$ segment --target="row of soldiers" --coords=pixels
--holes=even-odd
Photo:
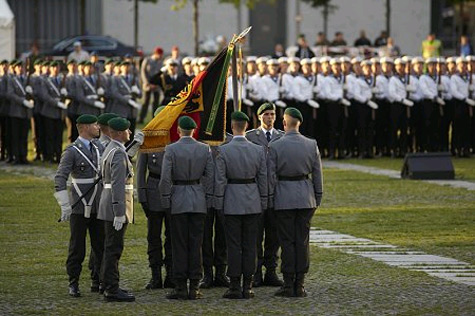
[[[283,122],[285,133],[274,128],[277,107],[271,103],[265,103],[259,107],[258,114],[261,125],[258,129],[247,131],[251,119],[243,112],[233,112],[231,116],[233,136],[228,134],[224,145],[217,147],[210,147],[192,138],[197,125],[189,116],[182,116],[178,121],[179,140],[161,151],[139,154],[137,162],[137,195],[148,222],[147,228],[148,254],[152,278],[145,288],[150,289],[173,287],[173,291],[166,296],[170,299],[196,299],[202,297],[200,289],[215,286],[229,287],[223,297],[231,299],[250,298],[254,296],[253,285],[282,286],[275,295],[289,297],[305,297],[304,279],[309,267],[309,250],[308,239],[311,218],[321,202],[323,192],[321,162],[317,142],[301,135],[299,129],[304,120],[301,112],[293,107],[285,110]],[[61,208],[61,221],[70,221],[71,234],[68,257],[66,265],[69,278],[69,294],[74,297],[80,296],[79,281],[86,250],[86,234],[89,230],[91,246],[90,266],[92,282],[91,291],[102,293],[107,301],[134,301],[133,294],[119,287],[118,263],[124,246],[124,235],[128,224],[133,222],[133,166],[130,161],[143,141],[143,134],[139,132],[129,146],[124,145],[130,141],[130,121],[111,113],[104,113],[97,118],[92,115],[81,115],[75,122],[80,136],[63,151],[55,179],[55,196]],[[278,251],[281,247],[283,282],[276,275]],[[167,275],[163,284],[161,268],[165,264]],[[70,175],[72,185],[70,198],[67,188],[67,182]],[[264,265],[267,271],[264,280],[262,274]],[[162,244],[163,225],[165,240]],[[213,279],[213,266],[217,268]]]
[[[273,102],[279,107],[277,122],[279,128],[283,111],[288,106],[296,107],[309,119],[302,127],[302,133],[318,140],[323,157],[334,158],[356,157],[367,158],[382,156],[402,157],[408,152],[449,151],[462,157],[468,157],[475,149],[475,118],[472,113],[475,105],[475,86],[474,78],[475,58],[471,57],[429,58],[425,60],[420,57],[387,58],[364,60],[357,58],[340,57],[336,58],[322,57],[300,59],[295,57],[272,59],[251,57],[247,58],[242,80],[242,108],[249,115],[254,116],[254,124],[257,123],[254,104],[259,104],[265,101]],[[228,108],[232,108],[232,84],[229,78],[228,87]]]

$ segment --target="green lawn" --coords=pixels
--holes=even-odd
[[[137,207],[136,225],[131,225],[126,235],[126,245],[120,268],[122,286],[133,291],[137,297],[136,303],[105,303],[99,295],[89,293],[88,270],[84,269],[81,282],[83,297],[74,300],[67,295],[67,277],[65,272],[69,227],[64,223],[56,223],[60,211],[53,197],[53,184],[49,181],[27,176],[14,176],[0,171],[0,241],[1,245],[0,268],[0,315],[33,315],[116,315],[172,314],[179,315],[205,314],[214,315],[246,314],[255,315],[273,314],[300,315],[383,315],[387,314],[410,315],[470,315],[475,309],[475,288],[431,277],[423,273],[388,266],[371,260],[326,249],[311,247],[311,267],[306,286],[310,296],[303,299],[282,299],[273,296],[274,288],[257,288],[255,299],[248,301],[229,301],[220,298],[226,289],[204,290],[205,299],[192,302],[169,301],[165,299],[166,290],[147,291],[143,289],[150,276],[146,252],[146,223],[142,211]],[[473,192],[428,184],[417,181],[405,181],[341,170],[325,169],[325,184],[323,205],[313,220],[312,225],[431,253],[448,256],[475,264],[475,196]]]

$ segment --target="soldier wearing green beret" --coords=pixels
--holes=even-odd
[[[101,183],[96,181],[100,175],[100,158],[104,148],[95,138],[99,136],[99,128],[96,117],[91,115],[81,115],[76,121],[79,137],[64,150],[55,177],[55,196],[61,208],[61,221],[70,221],[71,234],[68,257],[66,264],[67,272],[69,276],[69,295],[76,297],[80,296],[79,283],[80,275],[86,252],[86,235],[88,230],[94,259],[93,267],[91,291],[100,292],[100,273],[104,244],[104,225],[97,216],[102,187]],[[72,180],[71,201],[67,189],[67,182],[70,175]],[[83,194],[87,194],[79,202],[78,201]],[[72,209],[73,204],[77,205]]]
[[[163,208],[170,209],[171,219],[171,239],[173,255],[173,274],[175,281],[175,289],[166,297],[170,299],[200,299],[202,295],[199,289],[199,282],[202,277],[202,265],[201,250],[206,213],[213,200],[214,163],[209,146],[199,142],[192,138],[193,131],[197,128],[196,123],[189,116],[182,116],[178,122],[178,132],[180,139],[174,143],[166,146],[162,166],[159,186]],[[190,279],[190,285],[188,291],[187,284]]]
[[[104,221],[105,239],[104,254],[101,274],[104,285],[104,296],[106,301],[125,301],[130,302],[135,300],[135,296],[119,287],[119,272],[118,270],[119,260],[122,254],[124,245],[124,236],[128,223],[133,222],[133,167],[128,157],[124,144],[130,140],[130,122],[123,118],[117,117],[108,121],[112,140],[106,148],[102,157],[101,164],[101,168],[103,179],[103,193],[100,199],[98,218]]]
[[[230,287],[223,297],[231,299],[238,299],[243,298],[248,299],[253,297],[252,284],[253,276],[256,270],[258,221],[263,210],[267,209],[268,193],[267,170],[265,148],[259,145],[252,143],[246,139],[245,132],[249,123],[249,118],[242,112],[233,112],[231,118],[231,125],[233,132],[233,139],[227,144],[220,146],[216,159],[216,171],[214,192],[215,196],[215,209],[223,211],[225,219],[225,230],[228,258],[228,267],[227,274],[230,279]],[[243,281],[241,287],[241,276]]]
[[[67,72],[66,77],[64,80],[64,87],[67,91],[67,98],[70,102],[67,109],[67,115],[71,123],[70,138],[71,143],[78,137],[77,130],[74,126],[74,123],[81,114],[78,110],[79,104],[77,97],[77,89],[76,85],[78,80],[77,69],[77,64],[75,60],[71,60],[67,62]]]
[[[172,255],[170,229],[170,214],[161,205],[159,183],[161,176],[161,169],[164,155],[164,151],[156,151],[158,152],[140,153],[137,162],[137,186],[138,200],[142,207],[147,218],[147,226],[148,256],[149,266],[151,270],[152,277],[145,289],[174,288],[172,276]],[[165,265],[166,273],[165,281],[163,283],[161,270],[163,265]],[[162,244],[162,226],[165,226],[165,239]],[[163,106],[157,108],[156,115],[165,107]],[[163,250],[165,254],[163,257]]]
[[[83,74],[78,76],[76,84],[76,98],[78,102],[78,113],[83,113],[92,114],[97,116],[101,114],[102,110],[105,108],[105,104],[99,100],[100,96],[98,90],[98,89],[102,87],[98,84],[97,77],[93,73],[90,61],[85,61],[79,64],[82,64],[82,70]]]
[[[276,272],[278,257],[279,242],[277,232],[277,223],[272,209],[264,209],[259,219],[258,235],[257,242],[257,252],[258,256],[257,269],[254,278],[254,286],[257,287],[264,285],[269,286],[281,286],[282,282],[278,277]],[[266,102],[261,105],[257,111],[258,118],[261,124],[258,128],[251,130],[246,133],[246,138],[253,143],[260,145],[265,149],[267,155],[269,144],[283,136],[284,132],[275,128],[274,126],[276,119],[276,107],[274,103],[270,102]],[[264,265],[266,269],[265,277],[263,279],[262,269]]]
[[[300,134],[299,128],[304,119],[300,111],[295,108],[287,108],[284,113],[284,125],[285,135],[278,140],[270,143],[269,150],[269,182],[270,208],[273,208],[277,220],[279,237],[282,250],[282,261],[281,268],[284,278],[284,286],[274,295],[289,297],[295,296],[300,297],[306,296],[304,285],[304,279],[309,267],[309,232],[311,219],[316,209],[320,205],[323,193],[321,160],[317,142]]]
[[[109,124],[107,123],[112,119],[120,116],[114,113],[104,113],[98,116],[98,123],[100,127],[101,134],[99,140],[104,147],[107,147],[111,140]]]

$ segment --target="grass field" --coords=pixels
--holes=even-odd
[[[1,245],[0,268],[0,315],[110,315],[121,314],[125,315],[164,314],[187,315],[206,314],[210,315],[263,314],[312,315],[473,315],[475,310],[475,288],[428,276],[423,273],[388,266],[371,260],[326,249],[311,246],[311,267],[306,286],[310,296],[302,299],[282,299],[273,296],[274,288],[257,288],[255,299],[248,301],[230,301],[219,298],[225,292],[222,288],[203,291],[205,296],[203,300],[191,302],[169,301],[165,299],[166,290],[147,291],[143,289],[150,276],[146,253],[146,223],[142,211],[137,207],[137,224],[131,226],[126,235],[126,245],[120,268],[122,286],[133,291],[137,297],[136,303],[105,303],[99,295],[90,293],[87,267],[83,272],[81,283],[83,297],[74,300],[67,295],[67,279],[65,268],[69,231],[67,223],[58,224],[59,209],[52,195],[54,186],[50,181],[28,176],[14,176],[0,171],[0,239]],[[467,190],[438,186],[417,181],[406,181],[342,170],[326,169],[324,173],[324,201],[313,220],[313,226],[337,231],[460,260],[475,264],[475,194]],[[469,176],[475,168],[474,159],[455,164],[460,174]],[[383,168],[398,169],[397,161],[381,159],[368,161]],[[367,161],[347,161],[362,164]]]

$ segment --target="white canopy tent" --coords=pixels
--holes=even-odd
[[[12,60],[15,56],[15,19],[13,14],[6,0],[0,0],[0,59],[5,59]]]

